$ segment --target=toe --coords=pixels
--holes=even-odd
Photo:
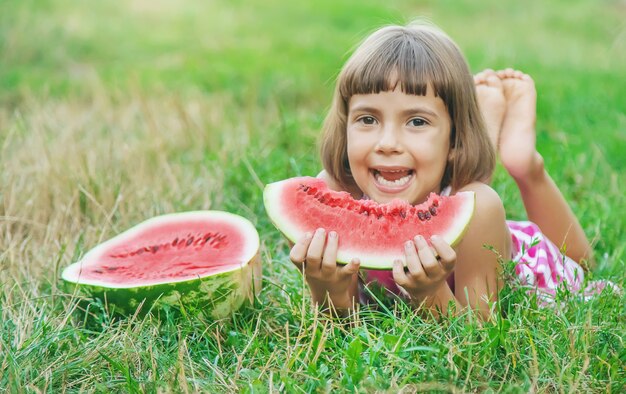
[[[494,71],[493,75],[489,75],[487,78],[486,82],[488,86],[497,88],[501,88],[502,86],[502,82],[495,72]]]
[[[514,76],[515,70],[514,70],[511,68],[506,68],[508,69],[500,70],[496,73],[498,77],[502,79],[511,78]]]
[[[474,75],[474,80],[475,84],[482,84],[486,83],[486,75],[484,71],[482,71]]]

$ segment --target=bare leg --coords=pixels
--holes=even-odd
[[[568,256],[585,266],[586,260],[591,258],[591,246],[579,222],[556,185],[545,169],[543,159],[536,149],[535,123],[536,119],[536,93],[534,82],[530,76],[519,71],[508,69],[496,72],[502,81],[504,95],[506,99],[506,110],[499,138],[499,150],[501,162],[518,185],[529,219],[537,224],[548,238],[559,246],[564,245]]]
[[[488,133],[494,148],[498,150],[500,131],[506,108],[506,104],[502,82],[494,70],[487,69],[473,76],[476,87],[476,93],[479,107],[487,128]]]
[[[497,152],[498,148],[500,131],[506,108],[506,101],[504,95],[502,83],[496,72],[490,69],[487,69],[473,76],[476,88],[476,95],[478,103],[489,137],[494,148]],[[484,182],[491,183],[491,177]]]

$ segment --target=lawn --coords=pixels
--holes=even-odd
[[[597,265],[590,276],[610,279],[626,288],[626,203],[622,185],[626,183],[626,4],[622,0],[540,1],[338,1],[294,2],[274,0],[192,1],[142,0],[91,2],[60,0],[0,0],[0,391],[17,392],[277,392],[381,391],[396,392],[626,392],[626,297],[606,294],[586,302],[565,295],[558,310],[542,309],[516,287],[502,290],[502,316],[483,324],[470,314],[438,321],[414,313],[405,304],[389,302],[375,308],[364,308],[343,322],[312,311],[302,278],[288,260],[288,245],[268,220],[262,204],[263,184],[298,175],[313,175],[320,171],[316,142],[338,71],[356,42],[378,26],[425,17],[438,24],[458,42],[474,71],[512,66],[533,75],[538,89],[538,145],[549,169],[593,242]],[[253,304],[220,321],[194,316],[111,316],[101,303],[84,304],[63,286],[59,273],[96,244],[145,219],[159,214],[202,209],[229,210],[253,221],[262,239],[263,289]],[[499,167],[493,185],[503,198],[510,219],[524,218],[516,187]]]

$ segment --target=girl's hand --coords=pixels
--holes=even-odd
[[[456,262],[456,251],[439,236],[431,236],[432,249],[420,234],[412,241],[405,242],[406,266],[406,270],[400,260],[395,260],[393,268],[393,276],[396,283],[404,288],[411,296],[415,300],[419,302],[428,296],[436,292],[442,285],[446,284],[446,279],[453,270]]]
[[[307,233],[291,248],[290,259],[303,273],[310,288],[313,301],[319,304],[325,304],[327,294],[335,308],[352,308],[353,298],[357,295],[358,274],[360,262],[356,258],[344,266],[338,265],[336,261],[338,242],[338,234],[332,230],[326,237],[326,231],[321,228],[312,233]]]

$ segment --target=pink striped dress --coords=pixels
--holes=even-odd
[[[615,291],[619,291],[618,287],[610,281],[604,280],[589,281],[585,284],[583,268],[572,259],[564,255],[555,244],[545,237],[537,225],[528,221],[507,221],[512,239],[512,260],[516,263],[515,272],[521,284],[536,290],[539,304],[545,306],[555,303],[557,290],[562,289],[574,294],[578,294],[587,299],[602,292],[607,286]]]
[[[562,289],[581,296],[586,299],[600,293],[608,287],[615,291],[620,292],[619,287],[607,280],[588,281],[585,285],[583,268],[573,260],[562,253],[557,246],[544,236],[537,225],[528,221],[507,221],[512,240],[512,261],[516,263],[515,268],[515,273],[521,285],[529,288],[529,292],[536,292],[539,305],[544,307],[555,304],[557,290]],[[374,282],[395,294],[406,297],[407,293],[403,289],[396,285],[391,271],[362,270],[362,276],[363,283],[370,284]],[[448,279],[448,283],[454,292],[454,273]],[[367,296],[361,290],[361,299],[364,303],[369,301]],[[448,195],[449,191],[447,187],[442,191],[441,195]]]

